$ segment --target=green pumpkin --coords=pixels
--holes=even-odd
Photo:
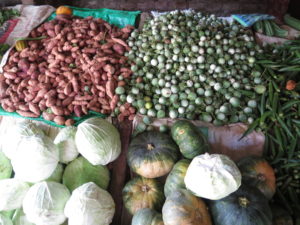
[[[171,131],[172,137],[179,147],[180,150],[182,154],[185,158],[191,159],[198,155],[206,152],[209,150],[209,146],[205,136],[200,132],[197,129],[195,125],[194,125],[190,122],[186,120],[177,120],[173,125],[171,129]]]
[[[288,211],[281,207],[282,206],[276,205],[271,205],[271,208],[273,216],[273,225],[293,225],[293,219]]]
[[[149,132],[144,132],[136,136],[130,143],[128,152],[127,157],[128,164],[132,171],[144,177],[149,178],[154,178],[159,177],[165,175],[170,171],[177,160],[179,155],[179,151],[177,146],[174,142],[171,137],[166,134],[159,132],[151,131],[147,131]]]
[[[253,186],[259,189],[267,198],[267,199],[271,199],[275,193],[276,189],[276,181],[275,174],[273,169],[268,163],[266,160],[260,157],[255,156],[252,156],[241,159],[237,164],[242,176],[242,179],[245,184]]]
[[[168,176],[165,183],[164,189],[164,193],[166,197],[171,193],[176,190],[181,189],[185,189],[186,187],[184,182],[184,178],[186,174],[186,172],[191,161],[187,159],[182,159],[176,163],[171,171]]]
[[[131,225],[164,225],[162,218],[162,215],[154,210],[149,208],[145,208],[137,211],[136,214],[134,214]]]
[[[122,193],[123,197],[123,201],[127,210],[132,214],[135,214],[139,210],[145,208],[149,208],[157,210],[160,210],[162,206],[165,199],[163,193],[163,187],[156,179],[152,179],[140,177],[136,177],[127,183],[123,189]]]
[[[255,187],[249,186],[243,184],[237,191],[222,199],[210,202],[210,207],[213,220],[215,225],[272,225],[272,213],[266,197]]]
[[[212,225],[211,219],[204,201],[197,197],[187,190],[180,189],[171,193],[167,198],[162,210],[163,220],[165,225]]]

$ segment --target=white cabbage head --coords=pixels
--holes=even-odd
[[[66,219],[64,212],[65,205],[70,197],[70,193],[68,189],[62,184],[50,181],[45,181],[36,184],[31,187],[27,193],[23,201],[23,209],[26,216],[29,221],[35,224],[40,225],[58,225],[63,223]]]
[[[31,136],[22,139],[19,144],[17,151],[11,161],[13,168],[17,178],[27,182],[35,183],[46,179],[52,175],[58,164],[59,159],[59,155],[57,147],[55,146],[50,138],[46,137]]]
[[[24,137],[37,136],[44,136],[43,132],[37,125],[26,120],[26,121],[19,122],[17,123],[13,126],[9,127],[7,131],[1,139],[2,143],[1,142],[1,147],[4,154],[10,159],[15,155],[19,145],[21,141]]]
[[[84,184],[73,191],[71,197],[67,203],[65,209],[65,215],[67,216],[69,225],[109,225],[112,221],[114,215],[115,209],[115,204],[110,194],[106,191],[100,188],[92,182],[88,183]]]
[[[13,225],[13,224],[10,218],[4,215],[0,214],[0,225]]]
[[[50,177],[45,180],[48,181],[52,181],[56,182],[61,183],[64,170],[64,169],[63,165],[59,163],[54,171]]]
[[[194,158],[188,167],[184,181],[187,189],[194,193],[196,196],[212,200],[218,200],[225,197],[234,192],[240,187],[241,183],[241,174],[238,168],[234,162],[227,156],[219,154],[211,154],[205,153]]]
[[[116,159],[120,155],[121,151],[121,146],[120,135],[118,131],[112,124],[105,120],[100,118],[90,118],[82,123],[78,126],[75,138],[76,143],[79,153],[88,160],[91,164],[96,165],[106,165]]]
[[[54,141],[54,144],[57,145],[57,146],[59,150],[59,161],[62,163],[68,163],[76,159],[79,154],[79,153],[76,146],[75,141],[76,127],[69,126],[69,127],[62,128],[57,135]]]
[[[12,179],[6,179],[0,180],[0,211],[4,211],[17,209],[21,207],[24,198],[29,189],[29,184],[14,178],[10,178]]]

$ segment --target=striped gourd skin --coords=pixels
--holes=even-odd
[[[209,146],[207,141],[203,134],[199,132],[195,126],[190,122],[186,120],[180,120],[176,122],[175,122],[171,129],[172,139],[176,142],[179,147],[180,151],[185,158],[192,159],[196,156],[200,154],[202,154],[208,151]]]
[[[145,208],[136,212],[132,220],[132,221],[131,225],[164,225],[162,218],[162,215],[154,210],[149,208]]]
[[[149,132],[144,132],[138,135],[131,141],[128,152],[127,157],[128,164],[132,171],[144,177],[149,178],[156,178],[168,174],[179,157],[179,151],[177,146],[170,136],[167,135],[160,132],[151,131]]]
[[[181,189],[171,193],[167,198],[164,205],[162,210],[164,225],[212,225],[211,219],[207,209],[207,207],[203,200],[195,196],[187,190]]]
[[[189,165],[191,161],[191,160],[186,159],[182,159],[176,163],[171,171],[168,176],[165,183],[164,188],[164,192],[166,197],[171,193],[176,190],[181,189],[185,189],[186,187],[185,188],[184,178]]]
[[[21,51],[27,47],[26,41],[22,40],[19,40],[17,41],[15,46],[16,50],[20,52]]]
[[[123,201],[126,208],[132,215],[136,213],[139,209],[147,208],[154,209],[159,211],[161,208],[165,200],[163,192],[163,188],[162,184],[155,179],[151,179],[140,177],[136,177],[127,183],[123,189],[122,193],[123,197]]]

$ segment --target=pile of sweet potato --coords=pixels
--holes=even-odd
[[[118,81],[118,75],[128,78],[132,73],[124,53],[129,50],[126,41],[134,27],[130,26],[121,29],[111,25],[103,20],[90,17],[84,19],[72,17],[68,19],[57,19],[43,24],[29,33],[32,38],[43,36],[48,38],[36,41],[27,41],[28,47],[20,52],[11,51],[9,59],[4,68],[4,72],[0,76],[0,102],[3,109],[9,112],[16,112],[23,116],[30,117],[38,117],[42,114],[43,118],[61,125],[71,125],[75,122],[67,117],[74,115],[80,117],[86,114],[91,110],[105,114],[111,113],[117,105],[118,97],[114,92],[116,87],[125,85],[125,81]]]

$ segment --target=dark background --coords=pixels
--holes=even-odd
[[[279,17],[281,17],[287,10],[291,15],[300,19],[300,0],[151,0],[153,1],[147,0],[0,0],[0,6],[5,6],[19,4],[23,2],[27,3],[42,4],[49,4],[54,6],[65,5],[70,5],[79,7],[94,8],[107,8],[125,10],[134,10],[149,11],[153,10],[164,11],[178,9],[192,8],[203,12],[226,16],[235,13],[269,13]]]

